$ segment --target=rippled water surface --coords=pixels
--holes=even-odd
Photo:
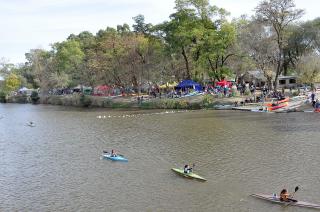
[[[81,109],[36,105],[0,104],[0,211],[179,211],[260,211],[264,212],[277,211],[310,211],[310,209],[291,207],[284,207],[250,197],[250,193],[274,193],[285,187],[292,191],[298,184],[300,188],[295,197],[305,201],[320,203],[320,115],[312,113],[271,114],[228,111],[137,111]],[[206,178],[208,182],[201,182],[184,178],[169,170],[174,167],[181,167],[186,163],[195,164],[195,172]],[[128,164],[99,159],[103,150],[110,150],[115,148],[129,159]],[[34,121],[37,127],[30,127],[25,124],[29,121]]]

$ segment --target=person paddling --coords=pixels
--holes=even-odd
[[[116,151],[112,149],[111,152],[111,157],[117,157],[117,155]]]
[[[184,173],[191,173],[192,172],[192,168],[188,165],[185,165],[184,168]]]
[[[292,197],[287,190],[288,189],[283,189],[280,193],[280,201],[287,202],[296,202],[298,201],[289,197]]]

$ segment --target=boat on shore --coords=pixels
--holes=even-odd
[[[320,209],[320,205],[318,204],[311,203],[302,201],[293,202],[293,201],[288,202],[282,201],[280,201],[280,198],[278,196],[262,194],[251,194],[250,196],[264,200],[279,204],[281,204],[287,206],[287,205],[294,206],[304,207],[309,208]]]
[[[268,106],[267,109],[269,111],[273,111],[278,109],[283,108],[288,106],[288,102],[282,102],[284,103],[276,104],[271,105],[273,106]]]
[[[275,101],[273,102],[265,103],[265,106],[272,106],[275,105],[273,104],[278,105],[282,103],[289,102],[289,97],[286,98],[281,100]]]

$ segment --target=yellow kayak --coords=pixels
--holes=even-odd
[[[182,169],[172,168],[173,171],[178,174],[185,177],[196,179],[204,181],[206,181],[206,179],[192,172],[188,173],[184,173],[184,170]]]

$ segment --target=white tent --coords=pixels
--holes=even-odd
[[[28,90],[32,90],[33,89],[29,89],[25,87],[23,87],[19,89],[19,92],[28,91]]]

